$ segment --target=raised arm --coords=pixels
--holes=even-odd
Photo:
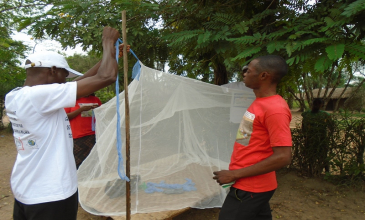
[[[101,60],[96,64],[89,70],[84,74],[83,75],[78,77],[73,80],[74,81],[78,81],[82,79],[96,75],[97,72],[100,66],[102,61]],[[117,57],[121,58],[123,55],[123,50],[124,44],[120,44],[119,47],[119,56]],[[130,50],[130,45],[127,45],[127,52],[131,51]]]
[[[84,97],[109,85],[110,85],[116,81],[118,66],[116,59],[116,53],[114,45],[116,41],[119,37],[119,33],[116,29],[109,27],[105,27],[103,31],[102,43],[103,47],[103,55],[102,60],[86,73],[84,77],[77,79],[77,98]]]

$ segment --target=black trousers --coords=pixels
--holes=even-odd
[[[259,193],[254,193],[241,190],[231,187],[229,192],[225,200],[221,210],[219,214],[219,220],[271,220],[272,218],[269,202],[275,191],[275,190],[267,192]]]
[[[78,206],[78,192],[77,192],[68,198],[63,200],[52,202],[42,203],[38,204],[28,205],[21,203],[15,199],[14,204],[13,219],[16,220],[76,220],[77,216]]]

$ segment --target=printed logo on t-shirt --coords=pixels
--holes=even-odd
[[[35,149],[39,149],[39,148],[35,139],[29,139],[27,142],[29,148]]]
[[[24,147],[22,142],[20,138],[18,137],[14,137],[15,144],[17,149],[17,151],[24,150]]]
[[[249,112],[250,111],[246,111],[242,119],[237,133],[236,140],[239,143],[245,146],[246,146],[250,143],[249,142],[252,132],[253,128],[253,124],[255,117],[255,115],[254,114]]]
[[[255,117],[255,115],[247,111],[246,111],[244,115],[244,119],[245,117],[246,119],[251,121],[252,123],[254,121]]]

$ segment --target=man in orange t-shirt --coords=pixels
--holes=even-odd
[[[65,108],[65,110],[70,122],[74,144],[73,152],[75,158],[77,169],[86,158],[95,144],[96,140],[95,136],[95,132],[92,125],[94,123],[92,115],[92,109],[101,106],[101,100],[93,94],[77,99],[74,107],[69,108]]]
[[[285,61],[281,56],[270,55],[257,58],[251,61],[245,74],[243,80],[246,86],[252,89],[256,95],[256,99],[246,111],[241,122],[231,158],[231,162],[229,166],[229,170],[216,171],[213,178],[221,185],[234,182],[230,190],[222,207],[219,217],[220,220],[247,219],[272,219],[269,202],[277,186],[275,171],[291,163],[291,150],[292,142],[290,129],[291,113],[287,104],[283,98],[276,94],[276,88],[282,77],[286,75],[289,70]]]

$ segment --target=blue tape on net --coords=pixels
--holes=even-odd
[[[132,72],[132,78],[138,80],[139,82],[140,73],[141,69],[141,65],[140,65],[139,61],[137,61],[134,66]]]
[[[122,144],[120,126],[120,122],[119,103],[120,103],[119,98],[119,74],[117,74],[116,87],[116,101],[117,121],[117,130],[116,128],[117,136],[117,141],[118,161],[118,174],[120,178],[124,180],[130,182],[129,178],[125,175],[123,164],[122,149]],[[137,80],[139,80],[141,66],[138,58],[132,50],[131,48],[130,51],[132,54],[137,60],[136,64],[134,65],[132,75],[133,79],[137,77]],[[118,39],[115,44],[116,50],[116,59],[118,63],[119,49],[119,44],[124,42],[120,39]]]
[[[117,74],[116,87],[116,102],[117,122],[117,127],[116,131],[117,141],[118,161],[118,174],[121,179],[129,182],[130,181],[128,177],[125,174],[123,164],[122,149],[121,133],[120,128],[120,122],[119,103],[119,74]],[[116,46],[116,59],[118,63],[119,49],[119,41],[116,41],[115,48]]]
[[[92,118],[91,123],[92,131],[95,131],[95,117],[93,109],[92,112]]]

